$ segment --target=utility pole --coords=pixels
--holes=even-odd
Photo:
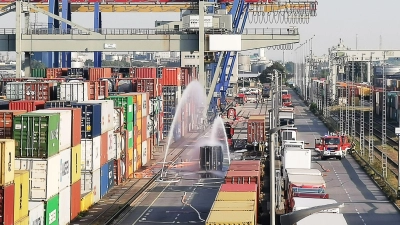
[[[386,103],[387,95],[386,88],[387,84],[385,72],[385,61],[386,53],[384,50],[383,55],[382,72],[383,88],[382,92],[383,96],[382,105],[382,174],[385,179],[387,178],[387,163],[386,144]]]
[[[373,109],[374,111],[373,102],[373,94],[374,94],[372,82],[370,81],[372,77],[371,69],[368,69],[368,84],[370,88],[370,99],[369,104],[370,102],[369,121],[369,130],[368,134],[369,136],[368,140],[369,146],[368,145],[369,162],[372,163],[373,163],[374,159],[374,137],[373,139],[374,133],[374,126],[373,115],[374,117]],[[370,58],[370,62],[367,64],[369,65],[368,68],[371,68],[372,64],[372,54],[374,53],[371,53]]]

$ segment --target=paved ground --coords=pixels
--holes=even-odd
[[[356,161],[349,156],[341,161],[337,160],[318,161],[324,168],[330,171],[325,173],[325,180],[327,184],[327,192],[330,196],[330,198],[342,203],[345,203],[345,207],[341,210],[349,224],[354,225],[367,225],[398,224],[400,220],[400,213],[388,200],[383,193],[360,167]],[[327,133],[327,128],[316,118],[312,114],[296,95],[292,93],[296,114],[295,123],[298,128],[300,140],[302,139],[310,143],[309,147],[314,148],[314,139]],[[322,168],[314,160],[313,167],[320,169]]]

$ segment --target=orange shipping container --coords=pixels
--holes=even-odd
[[[157,68],[153,67],[137,67],[132,69],[130,74],[132,78],[156,78],[157,72]]]
[[[121,163],[121,159],[114,159],[114,167],[113,171],[114,175],[114,183],[115,185],[119,185],[122,184],[123,180],[124,180],[122,176],[123,174],[122,168],[123,168],[122,164]]]
[[[253,115],[249,117],[247,125],[247,139],[248,143],[258,142],[258,143],[267,141],[266,140],[265,133],[265,116],[261,115]]]
[[[126,174],[127,178],[132,178],[134,177],[134,173],[135,161],[134,150],[132,149],[128,149],[128,151],[126,159]]]
[[[88,80],[92,81],[96,81],[102,78],[111,78],[112,76],[112,68],[89,68],[88,78],[89,78]]]
[[[70,207],[71,207],[70,214],[70,219],[71,221],[79,215],[80,209],[81,191],[81,180],[78,181],[71,185],[71,195],[70,202],[71,200]]]
[[[137,145],[134,150],[135,150],[136,154],[136,162],[134,171],[136,172],[138,170],[142,167],[142,161],[141,157],[142,153],[142,143],[141,143]]]
[[[21,100],[19,101],[11,101],[9,104],[9,109],[12,110],[26,110],[27,112],[36,111],[34,110],[44,109],[44,107],[45,101],[37,100]]]
[[[13,137],[13,119],[15,115],[20,115],[26,113],[26,110],[0,110],[0,138],[3,139],[12,139]]]
[[[98,81],[89,81],[89,100],[100,100],[104,99],[108,97],[109,84],[107,80],[101,80],[103,81],[96,80]]]
[[[154,139],[152,138],[148,138],[147,143],[147,162],[151,162],[150,161],[153,157],[153,146],[154,148],[153,143]]]
[[[37,100],[50,101],[53,93],[53,83],[51,82],[27,82],[29,83],[25,83],[25,100]]]
[[[101,138],[100,157],[100,165],[103,165],[107,163],[108,159],[108,132],[104,132],[106,133],[101,134]]]
[[[141,138],[143,140],[144,140],[148,139],[147,134],[147,128],[148,130],[147,121],[147,116],[143,117],[142,117],[141,123],[142,121]]]
[[[154,78],[143,78],[141,79],[137,79],[136,83],[137,83],[135,92],[136,91],[139,92],[145,92],[149,93],[149,97],[152,98],[159,96],[162,96],[162,86],[160,83],[160,79]]]
[[[161,84],[164,86],[181,86],[181,68],[177,67],[172,68],[166,67],[165,68],[164,66],[161,80]]]
[[[134,132],[133,130],[134,135],[133,139],[134,141],[134,145],[135,147],[138,140],[139,134],[138,136],[139,131],[137,126],[134,126]]]
[[[46,71],[46,78],[60,78],[62,75],[62,68],[47,68]]]

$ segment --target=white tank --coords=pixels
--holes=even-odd
[[[252,71],[251,70],[250,66],[251,66],[250,60],[250,56],[246,55],[239,55],[239,71],[248,72]]]
[[[84,62],[71,62],[71,68],[80,68],[84,67]]]

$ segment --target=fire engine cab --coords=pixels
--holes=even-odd
[[[351,143],[349,143],[348,137],[345,135],[341,135],[333,133],[329,134],[331,135],[326,135],[320,138],[315,140],[315,150],[320,152],[321,160],[325,160],[331,158],[335,158],[341,160],[341,159],[346,157],[347,151],[348,153],[351,149]]]
[[[292,103],[291,96],[288,91],[289,90],[282,90],[281,95],[282,105],[288,107],[293,107]]]

